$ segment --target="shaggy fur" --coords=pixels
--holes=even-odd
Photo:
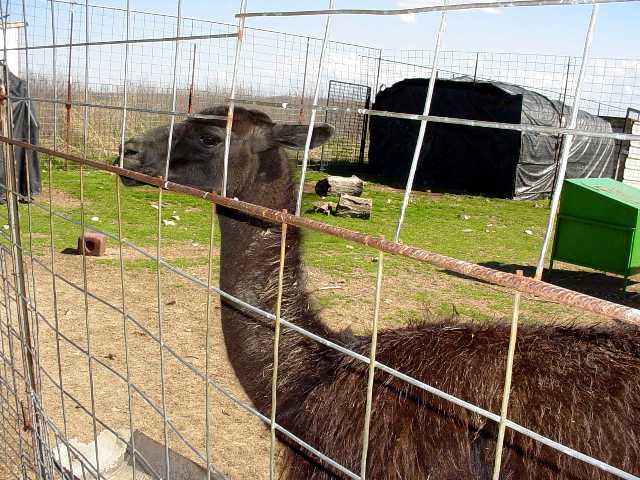
[[[617,325],[568,325],[526,326],[520,327],[515,358],[509,418],[526,427],[636,475],[640,475],[640,335],[638,329]],[[491,479],[497,425],[379,371],[375,378],[367,473],[370,479]],[[278,423],[352,471],[358,472],[362,446],[367,372],[366,365],[285,328],[281,332],[278,387]],[[379,332],[377,361],[492,412],[499,412],[510,327],[504,323],[464,323],[451,319],[432,319],[415,326]],[[276,209],[292,209],[295,190],[288,158],[282,147],[302,147],[308,127],[276,124],[261,112],[236,108],[231,147],[229,191],[239,199]],[[222,239],[220,280],[222,289],[252,304],[270,311],[274,309],[279,255],[280,228],[228,209],[219,209]],[[273,324],[224,300],[221,318],[229,357],[243,387],[258,410],[269,416],[273,342]],[[224,121],[191,120],[175,126],[170,179],[208,190],[220,189],[224,131]],[[608,479],[613,477],[507,429],[501,479]],[[296,324],[368,356],[370,338],[331,330],[322,323],[307,294],[300,252],[300,234],[292,227],[288,236],[283,306],[283,316]],[[166,127],[128,141],[124,166],[158,176],[164,169],[167,134]],[[283,438],[288,445],[282,456],[282,477],[289,479],[334,479],[342,476]],[[331,136],[330,126],[318,125],[311,143],[316,146]],[[225,116],[227,107],[217,107],[204,112]]]
[[[508,418],[524,426],[634,474],[640,473],[638,382],[640,367],[637,331],[625,328],[548,326],[520,328]],[[490,479],[495,449],[496,427],[494,423],[383,373],[376,374],[369,450],[368,477],[396,479]],[[507,324],[461,324],[448,319],[399,330],[381,332],[377,360],[433,386],[492,411],[499,411],[509,333]],[[357,472],[361,451],[361,430],[364,414],[366,368],[362,363],[336,354],[334,368],[324,381],[314,388],[288,422],[307,434],[304,438],[322,452]],[[613,478],[586,464],[572,459],[507,429],[501,478],[524,479],[596,479]],[[287,478],[323,479],[334,478],[331,472],[319,469],[314,463],[298,461],[293,453],[287,453]],[[366,356],[368,349],[367,339],[359,339],[351,346]]]

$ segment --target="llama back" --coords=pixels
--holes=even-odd
[[[520,330],[514,365],[509,418],[519,424],[579,451],[634,474],[640,475],[640,332],[636,329],[596,325],[591,327],[555,326],[523,326]],[[367,477],[374,479],[491,479],[497,424],[382,372],[377,372],[374,385],[367,471]],[[377,360],[428,384],[493,412],[499,412],[504,378],[509,332],[506,324],[462,323],[446,320],[398,330],[380,332]],[[360,464],[366,395],[367,366],[349,357],[340,355],[334,375],[309,393],[303,406],[288,423],[296,426],[296,433],[320,451],[357,473]],[[614,479],[612,475],[560,453],[507,428],[504,446],[501,478],[524,479]],[[331,479],[343,477],[316,458],[309,460],[305,453],[287,449],[285,478]],[[361,337],[353,347],[363,355],[368,355],[369,340]]]

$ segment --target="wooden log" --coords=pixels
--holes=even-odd
[[[344,194],[346,195],[341,195],[335,210],[335,216],[348,217],[369,219],[371,214],[372,206],[372,199],[362,198]]]
[[[363,190],[364,182],[356,176],[354,175],[350,177],[332,176],[319,180],[316,184],[315,190],[317,194],[323,197],[329,195],[338,195],[345,194],[355,196],[360,196]]]
[[[312,209],[314,212],[323,213],[329,215],[334,211],[336,207],[336,203],[334,202],[317,201],[312,203]]]

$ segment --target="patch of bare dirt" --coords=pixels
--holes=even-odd
[[[118,267],[97,262],[98,258],[87,257],[88,318],[85,313],[81,256],[57,254],[55,260],[56,302],[53,298],[53,279],[51,273],[37,264],[34,271],[35,289],[29,272],[29,286],[42,317],[39,326],[38,354],[40,364],[52,378],[43,377],[43,408],[56,424],[63,427],[65,417],[68,436],[89,442],[93,434],[91,391],[92,379],[98,432],[106,425],[114,429],[129,429],[129,393],[126,380],[128,375],[134,389],[130,392],[134,429],[140,429],[160,442],[164,436],[163,402],[169,422],[170,447],[196,461],[203,463],[172,429],[177,430],[198,452],[205,452],[206,424],[205,393],[207,389],[203,376],[207,369],[207,297],[205,289],[184,280],[169,272],[161,273],[161,302],[163,313],[163,340],[167,346],[161,358],[159,345],[160,331],[157,318],[156,273],[148,268],[126,272],[124,295],[126,313],[133,319],[123,323],[122,306],[123,293]],[[209,443],[212,463],[230,479],[268,479],[269,434],[263,423],[222,395],[219,390],[210,386],[208,390],[209,402]],[[210,342],[208,353],[210,377],[219,387],[248,403],[228,360],[220,324],[218,298],[214,298],[210,321]],[[91,378],[86,349],[90,349],[96,359],[91,361]],[[64,411],[62,407],[59,386],[64,385]],[[174,352],[190,365],[183,364],[170,352]],[[52,259],[44,257],[41,261],[49,267]],[[129,371],[125,360],[128,351]],[[125,350],[125,331],[128,348]],[[56,335],[56,322],[60,336]]]
[[[427,320],[435,316],[454,315],[462,320],[487,319],[509,319],[512,313],[513,291],[494,285],[484,284],[424,265],[418,265],[403,270],[397,270],[384,275],[381,292],[380,328],[397,328],[413,321]],[[375,274],[361,271],[342,276],[328,273],[322,269],[307,268],[309,289],[321,305],[326,305],[322,310],[323,320],[333,328],[338,330],[348,328],[358,334],[370,334],[373,316],[375,289]],[[600,322],[606,320],[595,315],[528,295],[524,295],[520,310],[522,320],[536,322],[554,321],[559,322]],[[640,307],[640,295],[626,301],[633,307]]]
[[[80,208],[81,204],[80,200],[63,191],[53,188],[51,194],[51,200],[53,208],[62,209],[69,209]],[[45,188],[39,195],[35,196],[35,201],[48,206],[49,202],[49,189]],[[90,202],[85,200],[85,205],[90,205]]]
[[[209,245],[195,242],[177,242],[166,246],[162,246],[162,259],[200,259],[207,260],[209,253]],[[120,250],[117,242],[109,242],[104,253],[100,258],[105,259],[110,259],[119,260],[120,256]],[[140,252],[129,247],[125,246],[123,249],[123,256],[124,260],[139,259],[149,258]],[[213,253],[216,258],[219,254],[219,249],[214,246]],[[155,254],[155,248],[146,249],[150,254]]]

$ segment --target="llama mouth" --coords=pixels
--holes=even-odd
[[[131,178],[123,176],[120,176],[120,181],[121,179],[122,184],[128,187],[133,187],[147,185],[146,183],[140,182]]]
[[[130,187],[149,185],[126,176],[120,175],[120,181],[121,181],[123,185]],[[120,160],[121,159],[117,158],[113,161],[112,165],[118,167],[120,166]]]

